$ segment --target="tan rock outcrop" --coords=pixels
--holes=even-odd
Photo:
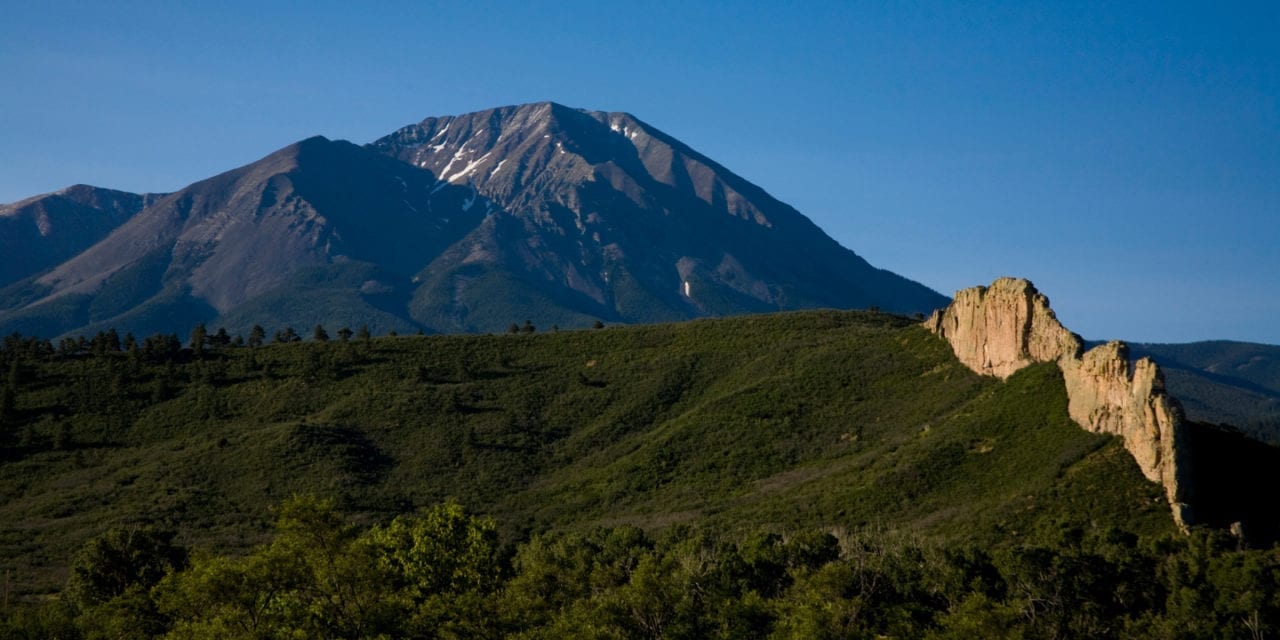
[[[957,292],[951,305],[934,313],[924,324],[928,329],[946,339],[960,361],[977,373],[1005,378],[1033,362],[1057,362],[1064,376],[1070,417],[1088,431],[1120,435],[1145,477],[1164,486],[1176,522],[1183,527],[1190,523],[1185,438],[1182,409],[1165,391],[1159,367],[1147,357],[1130,365],[1127,346],[1120,342],[1110,342],[1082,353],[1083,341],[1060,324],[1050,308],[1048,299],[1026,279],[1000,278],[989,287],[977,287]]]
[[[1080,339],[1062,326],[1050,308],[1048,299],[1024,279],[1003,278],[997,280],[989,287],[975,287],[957,292],[951,305],[934,313],[926,324],[931,330],[947,339],[962,362],[978,373],[1004,378],[1034,362],[1055,361],[1065,354],[1075,357],[1083,347]]]

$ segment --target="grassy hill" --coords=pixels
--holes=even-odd
[[[1069,421],[1060,373],[1052,364],[1030,367],[1002,383],[975,375],[956,361],[945,343],[904,318],[876,313],[819,311],[597,330],[488,336],[391,337],[215,349],[21,357],[6,349],[7,388],[16,390],[0,434],[0,572],[10,572],[16,594],[51,592],[64,584],[71,555],[86,540],[113,526],[149,523],[176,530],[183,545],[239,554],[266,540],[274,506],[297,492],[331,496],[359,522],[372,523],[450,498],[496,519],[505,540],[521,540],[536,532],[634,524],[651,531],[687,524],[728,533],[805,528],[896,531],[939,541],[1001,546],[1048,536],[1067,525],[1091,528],[1114,526],[1144,535],[1174,530],[1160,488],[1144,479],[1117,439],[1085,432]]]

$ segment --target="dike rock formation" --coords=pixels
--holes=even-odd
[[[1070,417],[1088,431],[1119,435],[1145,476],[1164,487],[1174,518],[1181,528],[1194,523],[1189,501],[1191,494],[1187,440],[1188,429],[1179,403],[1166,393],[1159,366],[1146,357],[1131,364],[1126,344],[1115,341],[1084,351],[1082,340],[1059,323],[1046,298],[1026,279],[1000,278],[989,287],[975,287],[957,292],[951,305],[937,311],[924,323],[928,329],[949,341],[958,359],[977,373],[1005,378],[1035,362],[1058,362],[1067,390]]]

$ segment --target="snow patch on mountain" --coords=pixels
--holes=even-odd
[[[454,182],[460,178],[466,177],[471,175],[479,165],[483,163],[492,153],[486,153],[478,159],[469,162],[464,169],[446,178],[445,181],[450,183]],[[447,172],[448,165],[443,173]],[[452,159],[449,165],[452,166]]]

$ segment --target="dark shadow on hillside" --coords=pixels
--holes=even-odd
[[[1280,539],[1280,475],[1280,449],[1249,438],[1232,426],[1188,422],[1188,444],[1191,456],[1190,465],[1194,481],[1189,498],[1196,523],[1226,530],[1237,526],[1252,546],[1272,545]]]

